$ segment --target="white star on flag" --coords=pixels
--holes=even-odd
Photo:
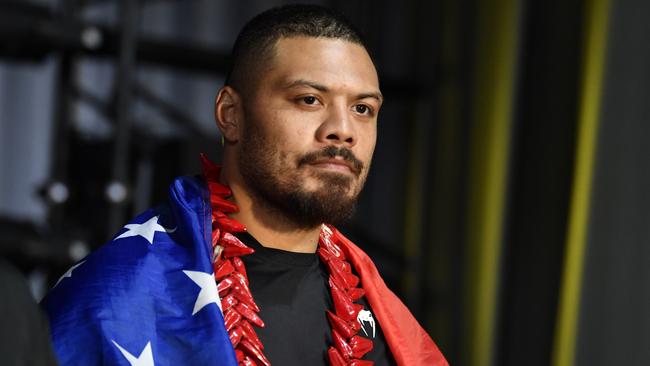
[[[113,344],[117,347],[130,364],[132,366],[154,366],[153,353],[152,355],[151,345],[149,341],[145,347],[137,358],[119,345],[118,343],[113,340],[111,340]]]
[[[194,315],[204,307],[214,302],[218,307],[221,312],[222,310],[221,303],[218,294],[216,282],[212,274],[196,271],[182,270],[186,275],[201,288],[196,300],[195,303],[192,315]]]
[[[144,238],[151,244],[153,244],[153,239],[155,232],[165,232],[170,233],[174,232],[177,228],[171,229],[167,229],[159,224],[158,223],[159,216],[154,216],[147,221],[141,224],[128,224],[123,227],[129,229],[117,237],[113,240],[136,236],[140,236]]]
[[[69,278],[72,276],[72,272],[78,267],[82,265],[85,261],[86,260],[84,260],[75,265],[74,265],[67,270],[57,281],[54,286],[55,287],[65,278]]]

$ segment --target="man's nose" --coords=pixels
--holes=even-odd
[[[356,144],[357,137],[352,118],[348,107],[342,103],[331,105],[325,117],[325,119],[317,132],[317,137],[319,141],[331,144],[350,147]]]

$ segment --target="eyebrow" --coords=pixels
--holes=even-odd
[[[322,92],[329,92],[330,90],[327,86],[311,81],[303,79],[298,79],[288,82],[283,86],[287,89],[291,89],[291,88],[304,86],[312,88]],[[374,98],[380,102],[383,102],[383,95],[378,91],[376,92],[369,92],[361,93],[356,95],[356,99]]]

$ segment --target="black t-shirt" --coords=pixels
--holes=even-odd
[[[260,309],[260,316],[265,323],[265,328],[255,328],[264,346],[264,353],[274,366],[307,365],[328,365],[327,350],[332,343],[331,328],[326,315],[326,310],[334,311],[328,282],[329,276],[327,269],[321,262],[317,254],[307,253],[297,253],[276,249],[263,247],[250,234],[242,234],[238,237],[246,244],[255,249],[255,253],[241,257],[245,264],[253,296]],[[363,298],[356,302],[364,305],[359,335],[373,340],[373,349],[362,358],[373,361],[376,366],[396,365],[379,325],[375,320],[368,303]]]

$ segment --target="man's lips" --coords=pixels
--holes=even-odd
[[[356,170],[353,165],[349,162],[342,159],[329,158],[327,159],[319,159],[309,164],[319,168],[325,169],[347,173],[352,173],[357,174]]]
[[[364,164],[354,156],[354,154],[348,149],[343,147],[339,148],[332,146],[328,146],[320,150],[309,153],[302,157],[298,162],[298,166],[309,165],[317,169],[322,169],[327,171],[338,172],[344,174],[352,174],[358,177],[363,170]]]

